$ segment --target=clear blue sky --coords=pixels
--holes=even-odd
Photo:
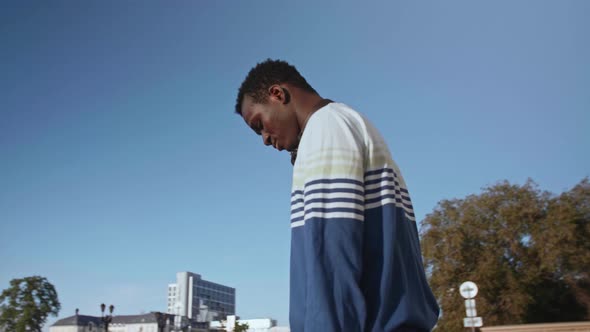
[[[6,288],[10,279],[32,275],[44,275],[56,286],[63,307],[59,317],[71,316],[78,307],[82,314],[99,314],[99,303],[115,304],[117,314],[136,314],[142,311],[165,310],[167,284],[175,281],[176,271],[193,271],[212,281],[237,287],[237,313],[245,318],[273,317],[286,326],[288,314],[289,220],[291,169],[288,154],[268,149],[233,112],[237,89],[251,66],[267,58],[282,58],[294,64],[322,96],[349,104],[364,114],[381,130],[407,181],[419,221],[442,199],[464,197],[502,179],[521,184],[530,176],[544,189],[557,193],[568,189],[590,174],[590,1],[369,1],[281,2],[260,0],[256,1],[1,1],[0,6],[0,289]]]

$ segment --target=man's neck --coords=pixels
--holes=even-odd
[[[296,111],[296,115],[299,127],[298,142],[302,136],[308,121],[311,116],[314,113],[331,102],[331,100],[323,98],[317,94],[311,93],[297,89],[293,92],[299,95],[297,99]],[[298,147],[291,151],[291,164],[294,165],[297,157]]]
[[[304,130],[311,115],[331,102],[331,100],[322,98],[322,97],[316,94],[308,94],[307,98],[301,98],[298,107],[298,111],[297,118],[300,129],[300,134],[302,134]]]

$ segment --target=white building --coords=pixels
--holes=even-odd
[[[155,312],[139,315],[113,315],[111,323],[109,325],[109,332],[160,332],[158,324],[158,314],[165,319],[161,320],[163,332],[169,332],[175,330],[174,323],[174,316]],[[50,332],[100,332],[104,331],[104,324],[100,316],[76,315],[64,318],[57,321],[49,328]],[[207,331],[207,327],[204,323],[203,326],[196,326],[186,329],[194,332],[199,331]]]
[[[167,308],[167,313],[186,317],[190,320],[200,322],[212,321],[214,319],[223,319],[228,315],[235,315],[236,310],[235,303],[235,288],[230,287],[202,279],[200,275],[190,272],[178,272],[176,278],[176,283],[168,285]]]
[[[213,329],[223,329],[227,331],[233,331],[235,326],[236,322],[242,324],[248,324],[248,332],[288,332],[290,331],[289,327],[275,326],[277,325],[276,321],[270,318],[250,319],[237,319],[236,321],[236,316],[228,316],[226,321],[222,322],[218,321],[212,321],[209,326]]]

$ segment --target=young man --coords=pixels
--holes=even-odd
[[[263,144],[291,152],[294,166],[291,202],[291,230],[290,327],[293,332],[306,331],[430,331],[438,319],[439,309],[427,282],[423,268],[417,229],[410,199],[405,182],[381,135],[364,117],[346,105],[322,98],[306,81],[294,67],[283,61],[269,59],[252,68],[238,91],[236,111],[257,134],[262,136]]]

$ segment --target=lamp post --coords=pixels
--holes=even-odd
[[[109,307],[109,314],[105,315],[104,314],[106,305],[104,303],[100,305],[101,311],[101,319],[103,323],[105,332],[108,332],[108,327],[109,325],[112,321],[112,314],[114,310],[114,305],[111,304]]]

